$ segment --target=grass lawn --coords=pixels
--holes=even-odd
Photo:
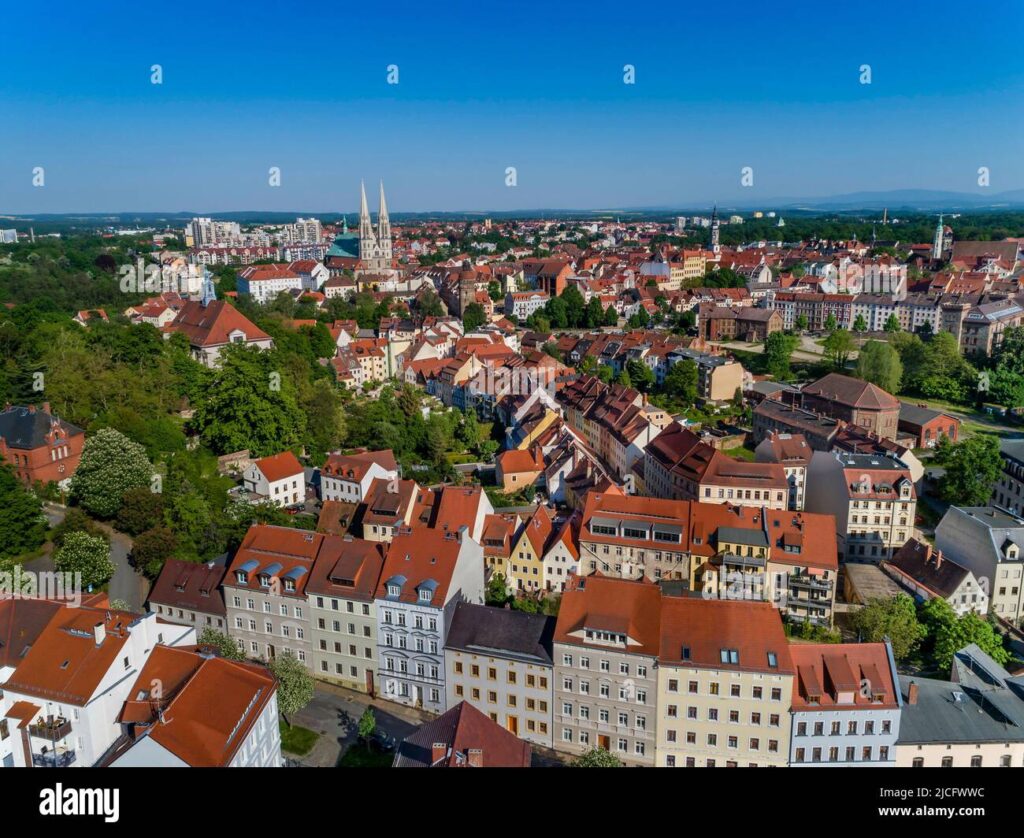
[[[755,451],[742,445],[727,449],[723,449],[723,454],[739,459],[753,462],[755,459]]]
[[[279,724],[282,750],[297,756],[305,756],[311,751],[319,737],[316,732],[297,725],[288,726],[284,721],[280,719]]]
[[[361,743],[356,743],[349,747],[338,761],[338,767],[367,768],[384,768],[391,767],[394,759],[394,753],[380,752]]]

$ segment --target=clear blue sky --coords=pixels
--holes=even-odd
[[[391,211],[617,207],[825,195],[864,190],[915,188],[977,191],[977,167],[990,166],[992,193],[1024,187],[1024,66],[1020,59],[1019,1],[955,3],[948,0],[833,3],[705,2],[376,2],[272,5],[258,0],[201,4],[63,2],[9,4],[3,14],[0,59],[0,212],[356,210],[359,179],[385,179]],[[267,186],[269,167],[281,167],[282,186]],[[754,187],[739,186],[743,166],[754,168]],[[32,187],[32,169],[45,167],[45,187]],[[153,63],[163,65],[163,85],[149,83]],[[388,64],[399,66],[399,85],[385,83]],[[860,65],[871,64],[872,85],[859,84]],[[622,83],[626,63],[636,66],[636,84]],[[504,185],[507,166],[517,167],[518,186]]]

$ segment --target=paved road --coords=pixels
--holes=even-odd
[[[431,714],[378,699],[372,700],[365,694],[335,686],[317,682],[312,703],[288,720],[319,733],[322,737],[311,753],[298,760],[302,765],[318,767],[333,767],[342,753],[357,740],[358,722],[367,706],[373,706],[378,730],[385,732],[399,742],[424,722],[434,718]]]
[[[420,725],[435,718],[432,714],[380,699],[372,700],[365,694],[317,681],[313,699],[309,705],[288,720],[321,734],[321,738],[308,755],[295,761],[306,767],[334,767],[345,750],[357,741],[358,720],[368,706],[373,706],[378,730],[385,732],[399,743]],[[553,767],[565,765],[569,757],[551,750],[534,746],[532,762],[534,767]]]
[[[130,537],[113,529],[109,525],[97,522],[98,526],[105,531],[110,538],[110,556],[115,566],[115,571],[108,586],[108,595],[111,600],[118,599],[125,601],[133,610],[141,612],[149,589],[148,581],[134,570],[128,559],[133,544]],[[38,558],[26,563],[25,569],[34,572],[54,571],[51,543],[44,546],[44,554]],[[56,526],[64,520],[66,507],[47,502],[44,506],[44,512],[51,527]]]

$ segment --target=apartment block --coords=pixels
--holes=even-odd
[[[547,747],[552,747],[554,673],[552,657],[552,643],[556,620],[548,616],[461,602],[455,606],[444,649],[446,706],[453,707],[464,700],[510,732],[530,742]]]

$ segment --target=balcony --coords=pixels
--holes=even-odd
[[[765,568],[767,563],[767,557],[740,556],[727,552],[722,554],[721,561],[723,565],[751,568]]]
[[[76,752],[73,750],[58,753],[50,752],[42,754],[32,754],[32,762],[34,767],[64,768],[73,764],[76,760]]]
[[[804,575],[795,575],[788,577],[788,584],[793,588],[811,591],[815,591],[827,593],[831,591],[832,585],[831,581],[812,576]]]
[[[55,742],[63,739],[71,733],[72,725],[70,721],[62,717],[55,718],[51,716],[44,721],[38,722],[29,726],[29,732],[31,736],[41,738],[51,742]]]

